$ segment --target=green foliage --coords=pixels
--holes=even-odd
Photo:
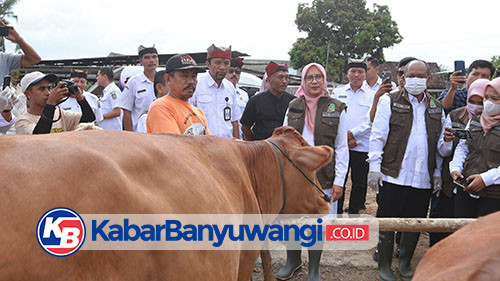
[[[307,32],[308,36],[304,38],[298,38],[289,53],[291,66],[298,69],[312,62],[325,63],[329,41],[330,47],[328,75],[338,75],[342,73],[348,58],[361,58],[368,54],[384,61],[383,49],[401,42],[403,38],[398,30],[396,22],[392,20],[388,7],[374,4],[373,11],[366,9],[366,0],[314,0],[311,6],[303,3],[299,4],[295,22],[299,31]]]
[[[12,18],[16,21],[18,20],[17,15],[14,14],[13,11],[14,6],[19,3],[19,0],[0,0],[0,20],[2,20],[5,24],[9,24],[8,18]],[[0,51],[5,52],[5,41],[4,37],[0,37]],[[16,50],[20,51],[18,46],[17,45]]]
[[[500,56],[492,56],[491,59],[492,64],[496,67],[494,68],[498,68],[500,64]]]

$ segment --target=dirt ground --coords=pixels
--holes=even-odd
[[[370,250],[360,251],[324,251],[322,255],[320,270],[323,281],[338,280],[354,280],[352,281],[378,280],[378,266],[372,257],[375,248]],[[412,261],[412,265],[414,269],[429,247],[429,239],[427,233],[420,235],[420,239]],[[274,275],[286,263],[286,251],[271,251],[273,263],[273,269]],[[296,281],[307,281],[308,264],[307,266],[308,257],[307,250],[302,249],[302,259],[305,265],[289,280]],[[368,188],[366,203],[367,210],[361,210],[361,213],[375,216],[377,208],[374,191]],[[263,273],[260,257],[253,271],[252,278],[256,281],[263,281]],[[348,205],[350,193],[350,181],[349,179],[346,188],[346,197],[344,201],[344,209]],[[397,278],[397,259],[394,255],[392,268]]]

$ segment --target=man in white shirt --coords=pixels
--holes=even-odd
[[[347,105],[347,110],[346,115],[348,134],[348,142],[350,153],[349,167],[351,171],[351,180],[352,184],[348,210],[349,214],[358,214],[360,209],[364,208],[367,186],[368,164],[366,161],[368,154],[370,131],[369,111],[373,101],[374,92],[363,85],[366,75],[366,64],[361,60],[350,59],[347,66],[347,76],[350,82],[346,85],[338,86],[334,91],[333,97],[343,102]],[[344,195],[338,202],[338,213],[341,214],[343,210]]]
[[[377,217],[426,217],[432,189],[439,190],[441,186],[441,167],[442,159],[438,152],[438,144],[443,135],[444,129],[445,116],[439,102],[428,94],[426,90],[429,74],[429,66],[422,60],[413,60],[406,66],[404,76],[405,85],[402,91],[382,96],[379,103],[371,131],[369,155],[370,171],[368,178],[368,185],[372,188],[379,191]],[[396,280],[391,268],[394,240],[394,232],[380,232],[380,236],[378,248],[379,256],[379,273],[382,280]],[[403,233],[400,241],[399,271],[401,277],[411,279],[413,275],[410,263],[419,238],[419,233]]]
[[[374,92],[378,92],[377,91],[383,83],[382,78],[378,76],[378,74],[380,70],[380,62],[377,58],[373,57],[367,57],[365,60],[367,65],[366,78],[367,79],[363,82],[364,86],[368,88]],[[390,81],[389,82],[392,86],[393,90],[397,88],[396,84],[394,82]]]
[[[237,103],[241,114],[243,114],[245,107],[249,100],[248,93],[239,87],[238,84],[242,70],[243,64],[243,58],[232,58],[231,61],[230,67],[226,75],[226,79],[230,81],[234,86],[236,91],[237,97]],[[240,138],[243,138],[243,136],[241,128],[241,124],[239,124],[239,128]],[[241,116],[237,119],[241,119]]]
[[[121,92],[117,85],[114,83],[113,76],[113,72],[111,68],[104,67],[99,70],[96,77],[98,85],[104,88],[100,99],[100,103],[102,111],[102,121],[98,122],[99,127],[105,129],[109,129],[122,130],[122,121],[120,117],[121,113],[120,102]]]
[[[234,85],[225,78],[230,66],[231,52],[231,48],[217,47],[213,44],[207,50],[207,59],[206,64],[209,70],[208,73],[200,77],[193,97],[189,100],[191,104],[201,109],[207,118],[209,130],[212,135],[228,138],[234,137],[239,139],[239,130],[238,121],[241,115],[237,101],[237,95]]]
[[[143,73],[129,79],[123,91],[122,96],[120,99],[120,106],[123,110],[123,129],[129,131],[137,131],[138,118],[147,110],[148,110],[151,103],[155,100],[154,89],[154,79],[158,65],[158,53],[154,46],[147,48],[141,45],[138,49],[139,63],[143,66],[144,70]]]
[[[85,98],[92,109],[96,118],[95,122],[99,122],[103,119],[101,109],[99,102],[99,98],[95,95],[91,93],[85,91],[88,82],[87,79],[87,71],[82,70],[78,69],[73,69],[70,75],[70,79],[83,93],[84,98]],[[81,107],[77,100],[74,96],[70,95],[68,99],[67,99],[58,106],[65,110],[81,113]]]

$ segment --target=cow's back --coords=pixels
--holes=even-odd
[[[456,232],[429,249],[420,262],[415,273],[413,281],[424,280],[485,280],[498,280],[500,273],[500,212],[495,213],[479,219]]]
[[[177,272],[190,279],[223,280],[236,280],[236,276],[227,275],[227,268],[233,268],[236,275],[239,252],[235,251],[227,252],[220,251],[184,252],[182,256],[170,251],[80,251],[70,257],[58,258],[48,255],[37,244],[35,230],[38,220],[48,210],[55,207],[68,207],[82,214],[97,214],[128,213],[132,214],[193,213],[244,213],[250,204],[242,204],[241,198],[252,201],[250,182],[247,171],[237,150],[231,145],[231,141],[213,137],[190,137],[170,135],[156,135],[136,134],[117,131],[87,131],[40,136],[13,136],[0,139],[0,172],[2,179],[0,192],[1,233],[0,280],[24,280],[36,278],[42,280],[44,276],[54,276],[54,272],[61,272],[61,279],[76,275],[83,280],[94,280],[99,276],[106,276],[106,281],[115,279],[109,272],[117,272],[113,265],[119,264],[121,274],[115,280],[138,280],[151,280],[162,279]],[[214,268],[213,259],[221,261],[220,268]],[[228,177],[228,173],[239,176]],[[206,273],[200,277],[200,270]],[[223,277],[217,275],[226,272]]]

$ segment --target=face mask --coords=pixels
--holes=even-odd
[[[488,100],[484,102],[484,113],[490,117],[495,116],[500,114],[500,104],[496,104],[489,100]]]
[[[477,115],[483,111],[483,106],[481,105],[477,105],[468,103],[467,105],[467,109],[469,113],[473,115]]]
[[[428,79],[424,78],[410,77],[412,78],[406,78],[405,81],[405,89],[412,95],[416,96],[425,91],[427,87],[427,80]]]

